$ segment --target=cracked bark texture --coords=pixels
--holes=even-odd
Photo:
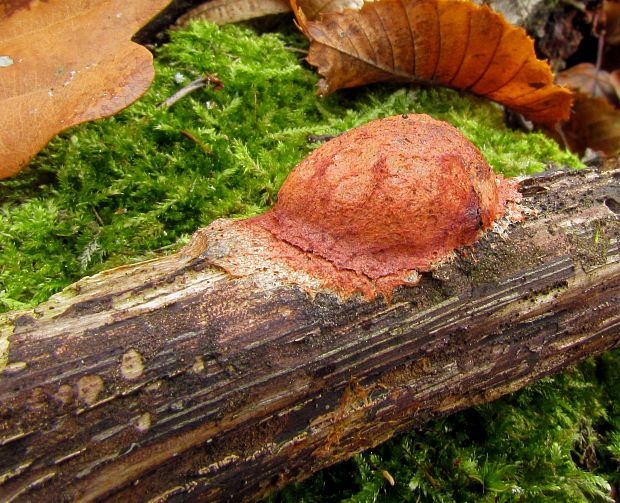
[[[382,299],[343,298],[327,290],[312,294],[265,269],[234,277],[218,266],[214,254],[236,249],[234,244],[209,228],[197,232],[189,246],[171,256],[115,269],[80,281],[33,310],[9,313],[0,322],[0,333],[9,334],[8,363],[0,375],[0,501],[83,501],[252,501],[292,480],[298,480],[427,420],[494,399],[589,356],[616,347],[620,341],[620,172],[579,172],[555,172],[522,180],[523,204],[539,213],[510,228],[506,236],[490,233],[437,270],[424,275],[418,286],[397,288],[388,304]]]

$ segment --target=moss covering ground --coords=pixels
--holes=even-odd
[[[382,86],[341,92],[322,100],[313,93],[317,77],[300,60],[306,43],[296,33],[258,35],[246,27],[215,27],[197,23],[172,35],[172,42],[156,50],[156,81],[145,97],[115,117],[76,127],[54,139],[20,176],[0,183],[0,311],[35,305],[80,277],[118,265],[174,251],[198,228],[219,217],[254,215],[274,203],[278,188],[292,167],[317,145],[308,142],[307,135],[334,134],[379,117],[408,112],[424,112],[453,123],[476,144],[496,170],[509,176],[540,171],[553,164],[577,167],[580,162],[543,136],[507,130],[499,106],[449,90]],[[618,484],[620,440],[617,381],[618,353],[610,353],[601,359],[496,402],[434,423],[290,488],[275,499],[287,501],[449,501],[577,501],[605,497],[611,482]],[[225,87],[200,89],[166,110],[156,106],[190,81],[205,74],[218,75]],[[397,482],[392,488],[380,470],[387,470]]]

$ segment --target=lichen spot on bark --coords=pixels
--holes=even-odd
[[[134,425],[137,430],[142,433],[148,431],[151,425],[151,413],[146,412],[135,418]]]
[[[191,368],[192,372],[197,373],[201,373],[204,369],[205,367],[203,358],[199,356],[197,356]]]
[[[121,374],[124,379],[131,380],[139,378],[144,373],[144,367],[141,354],[134,349],[131,349],[126,352],[123,355],[121,363]]]
[[[67,405],[73,401],[74,396],[74,392],[72,387],[67,384],[62,384],[58,389],[54,396],[58,402],[59,402],[63,405]]]
[[[6,375],[14,375],[19,373],[25,370],[28,366],[27,362],[14,362],[7,365],[3,369],[0,367],[1,372]],[[2,352],[0,349],[0,356]]]
[[[77,392],[79,401],[87,405],[91,405],[96,402],[98,397],[104,388],[104,381],[99,375],[87,375],[80,378],[77,384]]]

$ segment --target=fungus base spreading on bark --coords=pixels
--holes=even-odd
[[[376,120],[338,136],[310,154],[288,176],[278,194],[278,201],[272,209],[260,216],[244,220],[218,220],[200,232],[210,260],[233,275],[243,276],[262,271],[269,281],[286,281],[298,284],[311,292],[327,289],[348,297],[358,291],[369,298],[381,293],[388,297],[396,286],[418,284],[421,272],[431,270],[458,249],[472,244],[519,199],[516,183],[495,174],[476,147],[453,126],[425,115],[410,114]]]

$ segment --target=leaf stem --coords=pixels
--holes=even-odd
[[[188,131],[186,130],[181,130],[180,133],[181,134],[196,144],[206,155],[210,155],[212,154],[212,150],[203,142],[197,137]]]

